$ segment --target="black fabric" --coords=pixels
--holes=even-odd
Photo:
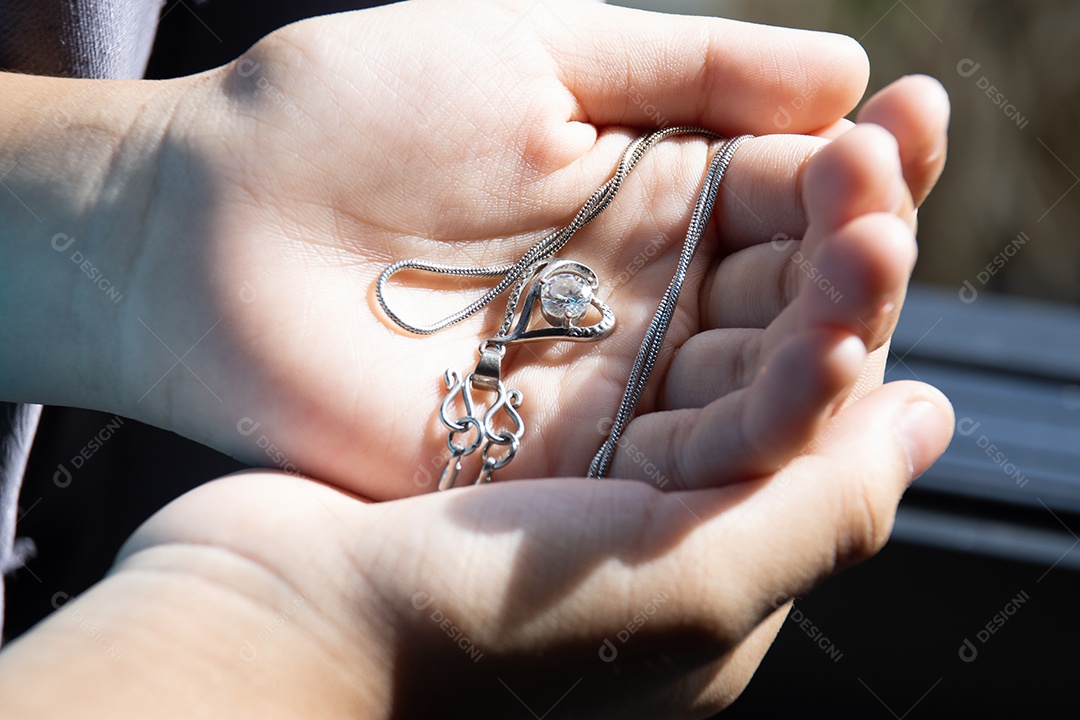
[[[4,615],[4,575],[22,567],[33,551],[33,542],[24,537],[16,541],[16,530],[19,518],[18,502],[20,486],[30,451],[32,438],[42,409],[37,405],[23,405],[0,402],[0,628]]]
[[[158,35],[146,72],[146,78],[161,79],[183,76],[205,71],[232,61],[241,55],[260,39],[274,30],[299,20],[320,15],[378,6],[388,3],[357,0],[313,0],[306,2],[274,0],[210,0],[196,4],[189,1],[169,0],[162,14]]]
[[[241,463],[170,432],[105,413],[67,408],[45,407],[30,457],[20,503],[23,515],[19,523],[19,536],[33,540],[35,553],[25,566],[8,577],[8,615],[5,631],[9,640],[19,636],[68,598],[76,596],[102,578],[123,542],[146,518],[180,494],[208,480],[246,467]]]
[[[0,69],[31,74],[88,78],[142,78],[152,45],[163,0],[0,0]]]

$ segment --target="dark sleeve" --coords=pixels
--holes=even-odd
[[[0,69],[42,75],[90,78],[132,79],[143,77],[164,0],[0,0]]]
[[[40,405],[22,405],[0,402],[0,631],[3,627],[4,607],[3,575],[20,567],[33,547],[29,540],[17,542],[15,536],[18,513],[19,491],[39,417],[42,409]]]

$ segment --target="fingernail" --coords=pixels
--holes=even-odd
[[[931,165],[940,159],[946,152],[948,145],[948,139],[944,132],[937,136],[930,152],[926,154],[922,162],[925,165]]]
[[[919,400],[910,404],[902,411],[896,426],[900,443],[907,457],[911,480],[915,479],[926,471],[937,459],[945,449],[951,436],[952,421],[939,406],[926,400]]]
[[[936,161],[946,152],[948,144],[948,130],[951,119],[951,110],[949,98],[947,92],[939,83],[935,82],[939,96],[936,101],[943,107],[943,111],[938,114],[938,123],[934,130],[931,151],[925,155],[924,164],[930,164]]]
[[[904,207],[905,202],[910,202],[910,193],[904,177],[899,146],[895,138],[889,131],[882,128],[884,134],[883,142],[887,139],[891,147],[888,155],[891,171],[888,190],[888,207],[890,211],[898,214]]]

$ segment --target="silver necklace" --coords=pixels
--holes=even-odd
[[[708,223],[725,172],[738,146],[751,136],[745,135],[726,140],[711,131],[692,127],[673,127],[649,133],[633,141],[625,150],[612,177],[589,197],[569,224],[540,239],[515,263],[496,266],[455,266],[410,259],[391,264],[378,277],[375,296],[385,315],[403,330],[420,335],[431,335],[473,316],[509,289],[503,322],[495,336],[479,344],[480,359],[474,371],[464,376],[449,368],[444,377],[448,391],[440,407],[440,420],[448,430],[447,443],[450,453],[439,483],[440,491],[454,487],[466,458],[479,450],[482,464],[475,484],[490,482],[493,473],[509,464],[517,454],[525,427],[517,410],[524,400],[520,390],[508,389],[502,379],[501,362],[509,344],[540,341],[594,342],[609,336],[615,327],[615,313],[595,296],[600,282],[593,270],[580,262],[552,257],[581,229],[609,207],[628,175],[650,149],[663,140],[677,135],[699,135],[722,141],[715,152],[696,202],[676,270],[644,337],[609,435],[592,461],[587,476],[599,478],[607,474],[622,434],[631,419],[656,361],[677,303],[683,282]],[[388,281],[406,269],[459,277],[502,278],[491,289],[464,308],[430,325],[412,325],[391,309],[384,295]],[[537,305],[549,326],[528,329]],[[495,396],[486,404],[476,401],[477,391]],[[600,317],[590,325],[583,324],[589,315]],[[464,413],[454,412],[455,404],[464,408]]]

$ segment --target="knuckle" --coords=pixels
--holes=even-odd
[[[801,275],[798,265],[794,259],[796,252],[801,252],[802,242],[798,240],[783,252],[784,261],[777,279],[777,308],[785,308],[795,300],[799,292]]]
[[[887,542],[893,527],[897,499],[889,496],[884,487],[866,477],[859,482],[849,484],[843,498],[842,521],[839,526],[836,547],[836,564],[838,569],[860,562],[877,554]]]
[[[732,376],[735,381],[734,385],[738,388],[745,388],[750,386],[758,375],[761,368],[763,351],[761,334],[755,334],[746,339],[740,351],[733,353],[732,358],[733,367]]]

